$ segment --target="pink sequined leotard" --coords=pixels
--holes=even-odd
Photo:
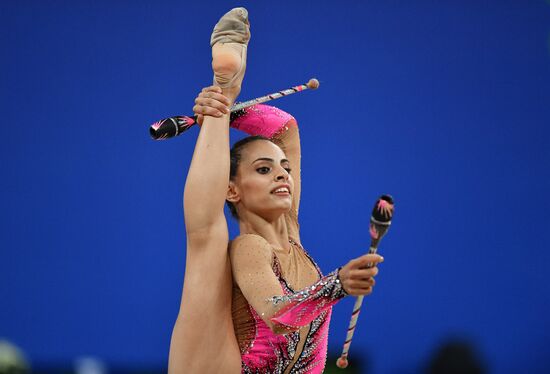
[[[271,138],[285,153],[290,162],[295,185],[293,206],[290,212],[284,216],[289,235],[290,249],[277,248],[271,245],[261,236],[249,234],[239,236],[230,244],[230,254],[234,281],[232,307],[234,328],[240,349],[243,373],[322,373],[325,367],[329,327],[332,305],[346,295],[338,279],[338,271],[333,272],[323,277],[320,270],[299,242],[298,210],[300,186],[300,145],[296,122],[289,114],[269,106],[259,105],[247,109],[231,125],[252,135],[262,134]]]
[[[322,278],[319,269],[299,244],[291,240],[291,250],[283,255],[291,259],[282,260],[282,250],[273,249],[271,268],[285,295],[271,298],[265,302],[286,304],[270,320],[273,331],[262,317],[247,301],[238,285],[234,284],[233,299],[233,319],[235,331],[241,352],[242,373],[322,373],[326,362],[328,334],[332,305],[345,295],[337,277],[337,271]],[[270,251],[270,245],[261,238],[254,235],[244,235],[235,240],[237,247],[252,243],[261,251]],[[295,284],[304,285],[305,280],[310,279],[313,274],[317,280],[301,290],[295,290],[291,287]],[[299,269],[300,273],[291,271],[293,267]],[[244,240],[247,244],[240,244]]]

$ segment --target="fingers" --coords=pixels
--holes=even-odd
[[[352,296],[366,296],[370,295],[373,291],[373,288],[371,287],[367,287],[369,288],[351,288],[348,290],[347,291],[348,294]]]
[[[351,261],[353,265],[353,267],[362,268],[366,268],[371,266],[375,266],[376,264],[381,263],[385,260],[384,259],[383,257],[377,254],[367,254],[362,256]]]
[[[201,93],[206,92],[213,92],[222,93],[222,89],[218,86],[212,85],[214,86],[209,86],[202,89],[201,92]]]
[[[373,266],[375,267],[365,268],[361,268],[351,269],[349,272],[349,277],[352,279],[365,279],[373,277],[377,275],[379,271],[378,266]]]
[[[200,104],[196,104],[193,108],[193,112],[198,116],[200,115],[207,116],[220,117],[227,113],[228,113],[227,109],[222,109],[215,106],[204,105],[199,103]]]
[[[375,282],[374,278],[379,272],[377,265],[384,260],[382,256],[375,254],[367,254],[351,261],[340,270],[339,276],[343,286],[347,293],[354,296],[367,295],[372,293]]]
[[[348,281],[346,285],[348,286],[345,289],[347,293],[353,296],[360,296],[360,295],[364,296],[369,295],[373,292],[373,288],[375,284],[375,280],[372,278],[367,278],[369,279],[364,279],[356,281],[352,280]]]
[[[208,99],[212,99],[218,101],[227,107],[231,104],[230,100],[225,96],[221,93],[221,89],[219,87],[213,86],[207,88],[200,92],[197,98]]]
[[[367,288],[375,286],[375,282],[374,278],[356,278],[350,277],[348,281],[346,282],[349,287],[352,288]]]
[[[219,117],[230,112],[229,108],[230,100],[225,96],[221,92],[221,88],[216,86],[211,86],[203,89],[195,100],[195,105],[193,108],[194,113],[199,116],[200,115],[204,116],[206,115],[210,116]]]

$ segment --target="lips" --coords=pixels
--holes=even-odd
[[[271,191],[272,194],[281,195],[290,195],[290,189],[289,185],[281,185]]]

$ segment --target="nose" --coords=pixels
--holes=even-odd
[[[279,167],[276,174],[275,175],[275,180],[278,181],[287,181],[289,177],[289,172],[288,174],[287,170],[282,167]]]

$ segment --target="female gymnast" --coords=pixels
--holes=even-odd
[[[181,307],[172,335],[169,364],[169,373],[321,373],[325,366],[331,306],[346,295],[367,295],[371,293],[378,265],[383,259],[379,255],[369,254],[355,259],[325,277],[302,246],[299,233],[298,212],[300,197],[300,142],[297,123],[291,115],[271,106],[259,105],[246,109],[230,125],[251,134],[229,149],[229,108],[238,97],[246,66],[247,43],[250,37],[248,15],[244,8],[235,8],[223,16],[215,27],[211,39],[215,85],[203,89],[195,101],[194,111],[202,124],[186,182],[184,194],[184,213],[187,237],[187,257]],[[223,209],[225,201],[238,221],[241,234],[229,243],[227,224]]]

